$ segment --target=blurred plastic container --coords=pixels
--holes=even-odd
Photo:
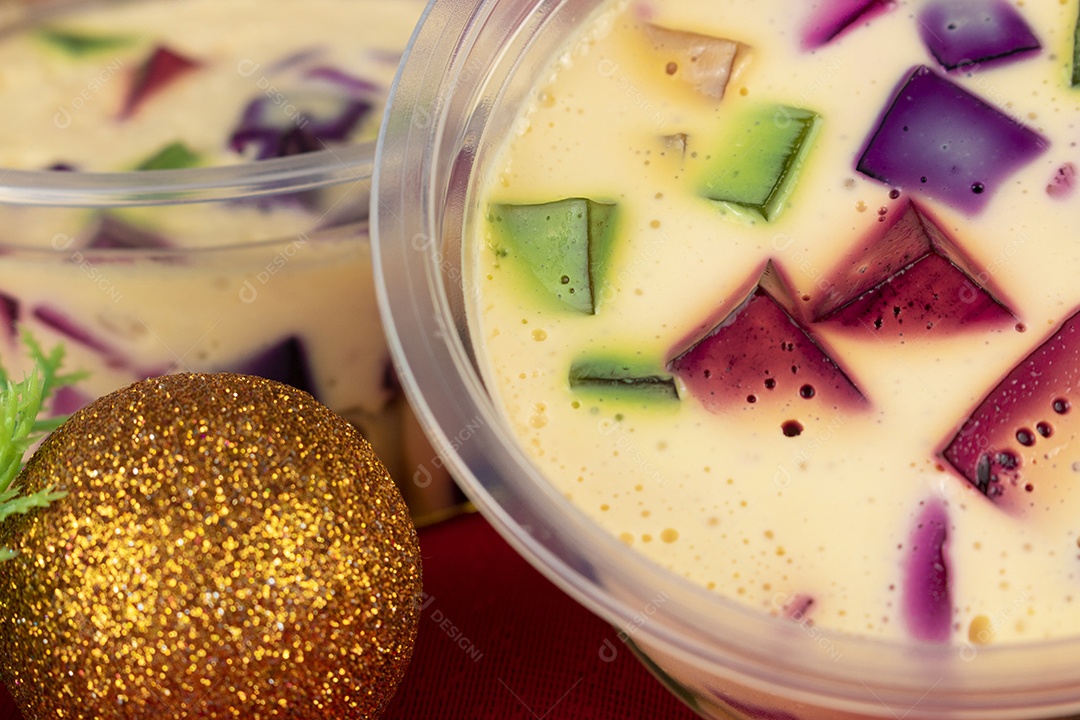
[[[307,390],[361,428],[423,512],[426,501],[412,481],[418,463],[429,463],[434,454],[420,446],[406,462],[403,436],[411,423],[390,364],[375,302],[367,227],[371,162],[385,98],[401,54],[424,4],[418,0],[323,0],[313,3],[237,0],[221,3],[138,0],[134,2],[54,2],[7,5],[0,30],[0,94],[8,108],[0,140],[0,275],[0,357],[15,371],[24,354],[18,335],[25,330],[47,347],[63,342],[70,368],[88,371],[88,379],[56,398],[55,412],[69,412],[91,399],[146,376],[177,371],[237,371],[269,376]]]

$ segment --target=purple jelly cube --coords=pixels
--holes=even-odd
[[[797,716],[783,710],[748,703],[726,694],[715,688],[708,689],[722,706],[731,713],[731,717],[745,718],[747,720],[800,720]]]
[[[237,126],[229,138],[229,146],[234,152],[250,155],[259,160],[292,155],[321,150],[329,143],[344,141],[374,109],[369,100],[330,96],[318,93],[296,93],[292,99],[298,109],[294,117],[288,117],[272,99],[265,97],[256,97],[246,107]]]
[[[1013,5],[1003,0],[936,0],[923,8],[918,17],[920,34],[925,45],[944,68],[965,70],[975,65],[1009,58],[1013,59],[1040,49],[1040,42],[1024,19]]]
[[[56,389],[51,402],[50,412],[52,416],[64,416],[72,414],[95,399],[87,393],[73,386],[63,385]]]
[[[893,7],[895,3],[888,0],[830,0],[830,2],[822,3],[823,7],[813,12],[803,31],[803,48],[811,50],[826,45],[859,23],[869,22],[873,17]]]
[[[19,314],[20,304],[17,298],[5,292],[0,291],[0,327],[4,336],[10,341],[14,340],[18,334],[17,325]]]
[[[402,390],[402,388],[399,377],[389,355],[384,361],[384,367],[382,379],[382,388],[387,395],[393,396],[399,394]]]
[[[239,363],[232,371],[278,381],[313,395],[315,395],[315,386],[305,347],[298,337],[288,337]]]
[[[101,356],[103,364],[107,367],[115,369],[129,368],[130,364],[123,354],[108,341],[96,334],[92,328],[81,323],[61,309],[48,305],[40,305],[34,307],[31,314],[40,323],[65,337],[71,342],[91,350]]]
[[[914,194],[920,193],[967,212],[977,212],[984,207],[992,194],[1011,174],[1043,152],[1049,144],[1042,136],[981,99],[924,66],[914,69],[895,95],[868,141],[856,169],[863,174]]]
[[[381,87],[373,81],[349,74],[338,68],[330,66],[318,66],[308,70],[304,76],[310,79],[324,81],[336,88],[345,96],[359,98],[370,97],[381,92]]]
[[[904,550],[906,554],[904,569],[903,596],[903,608],[905,620],[910,632],[918,639],[930,642],[943,642],[948,640],[951,630],[953,612],[950,582],[950,574],[947,546],[949,534],[949,519],[944,502],[936,499],[925,503],[912,529],[910,539]]]
[[[135,226],[117,217],[110,215],[103,215],[92,231],[84,247],[91,249],[162,249],[170,247],[171,243],[163,237]]]

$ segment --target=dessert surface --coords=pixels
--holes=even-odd
[[[647,557],[720,595],[836,631],[885,637],[983,644],[1075,634],[1080,573],[1080,452],[1076,440],[1079,287],[1074,280],[1080,249],[1071,239],[1080,214],[1075,186],[1080,95],[1073,85],[1075,4],[989,2],[810,3],[666,0],[609,3],[545,74],[483,184],[471,249],[472,321],[483,370],[521,444],[543,473],[577,508]]]

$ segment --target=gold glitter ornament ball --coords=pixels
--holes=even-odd
[[[394,692],[411,657],[420,609],[421,571],[416,532],[397,489],[366,441],[348,424],[305,393],[269,380],[230,374],[186,374],[143,381],[89,404],[47,439],[17,482],[31,489],[52,483],[69,494],[48,508],[6,521],[0,539],[18,555],[0,566],[0,672],[27,719],[266,718],[325,719],[378,717]]]

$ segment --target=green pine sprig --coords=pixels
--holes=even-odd
[[[61,373],[65,349],[59,344],[46,353],[28,333],[23,333],[22,338],[34,363],[34,369],[19,382],[12,381],[7,370],[0,365],[0,523],[14,514],[25,514],[35,509],[47,507],[51,503],[66,496],[66,492],[57,491],[52,484],[33,493],[23,495],[19,486],[13,484],[25,464],[25,456],[30,447],[62,424],[67,417],[38,418],[42,406],[59,387],[72,384],[85,377],[85,373]],[[0,562],[9,559],[16,553],[8,548],[0,547]]]

